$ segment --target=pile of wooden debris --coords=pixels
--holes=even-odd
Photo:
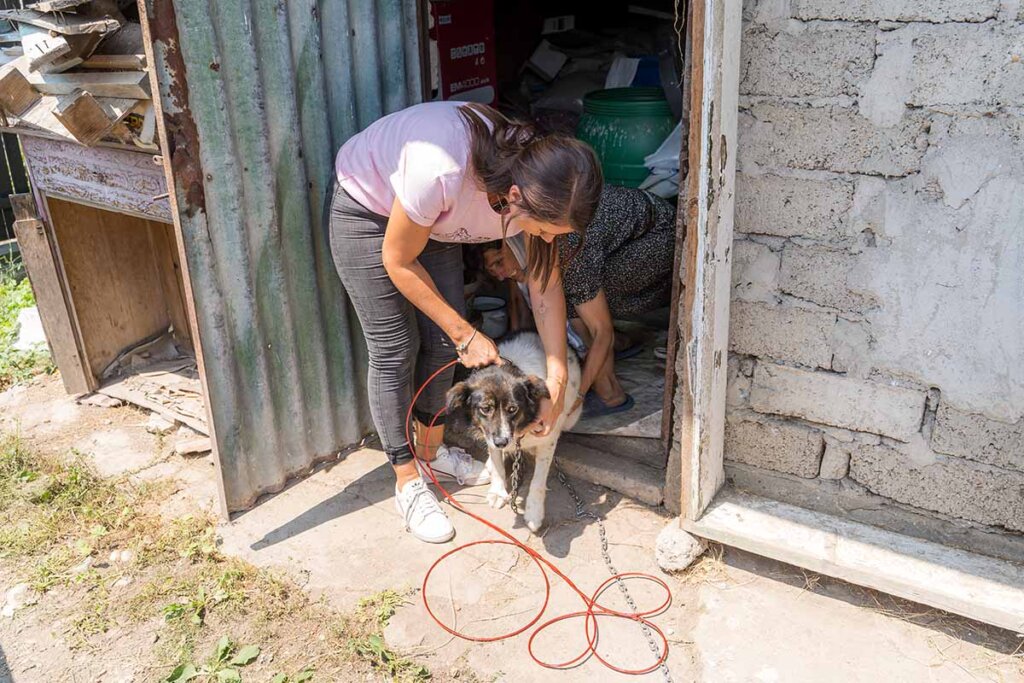
[[[40,0],[20,9],[0,11],[0,19],[9,21],[13,30],[0,36],[0,126],[20,132],[72,140],[88,146],[107,141],[154,149],[155,124],[140,23],[126,20],[115,0]]]

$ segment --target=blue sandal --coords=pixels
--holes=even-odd
[[[614,352],[614,359],[617,361],[623,360],[634,357],[642,352],[644,347],[642,343],[636,343],[620,351]]]
[[[594,391],[589,391],[585,397],[583,409],[581,416],[582,419],[592,419],[627,411],[633,408],[635,404],[633,397],[627,393],[623,402],[615,406],[608,406]]]

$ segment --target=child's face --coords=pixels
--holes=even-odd
[[[523,281],[525,276],[513,254],[506,246],[499,248],[488,249],[483,253],[484,266],[489,274],[500,281],[511,279],[517,281]]]

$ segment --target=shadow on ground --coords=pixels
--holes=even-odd
[[[804,590],[894,619],[898,620],[1007,655],[1018,655],[1024,652],[1024,636],[1012,632],[873,590],[729,547],[723,554],[722,561],[729,566],[773,581]]]
[[[332,521],[340,519],[352,513],[393,497],[392,486],[385,482],[394,480],[390,467],[385,463],[349,483],[335,494],[305,510],[286,522],[266,532],[261,538],[250,545],[251,550],[260,550],[288,540]],[[300,482],[293,482],[283,491],[260,501],[260,505],[267,504],[275,497],[282,495]],[[240,519],[247,513],[243,512],[233,518],[233,522]],[[326,466],[323,471],[328,472],[331,468]]]
[[[13,683],[14,680],[12,675],[5,655],[2,646],[0,646],[0,683]]]

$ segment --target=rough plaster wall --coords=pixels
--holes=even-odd
[[[1024,531],[1024,117],[1024,8],[1019,0],[746,0],[741,51],[740,120],[726,450],[728,460],[809,479],[845,481],[914,510],[999,530]]]

